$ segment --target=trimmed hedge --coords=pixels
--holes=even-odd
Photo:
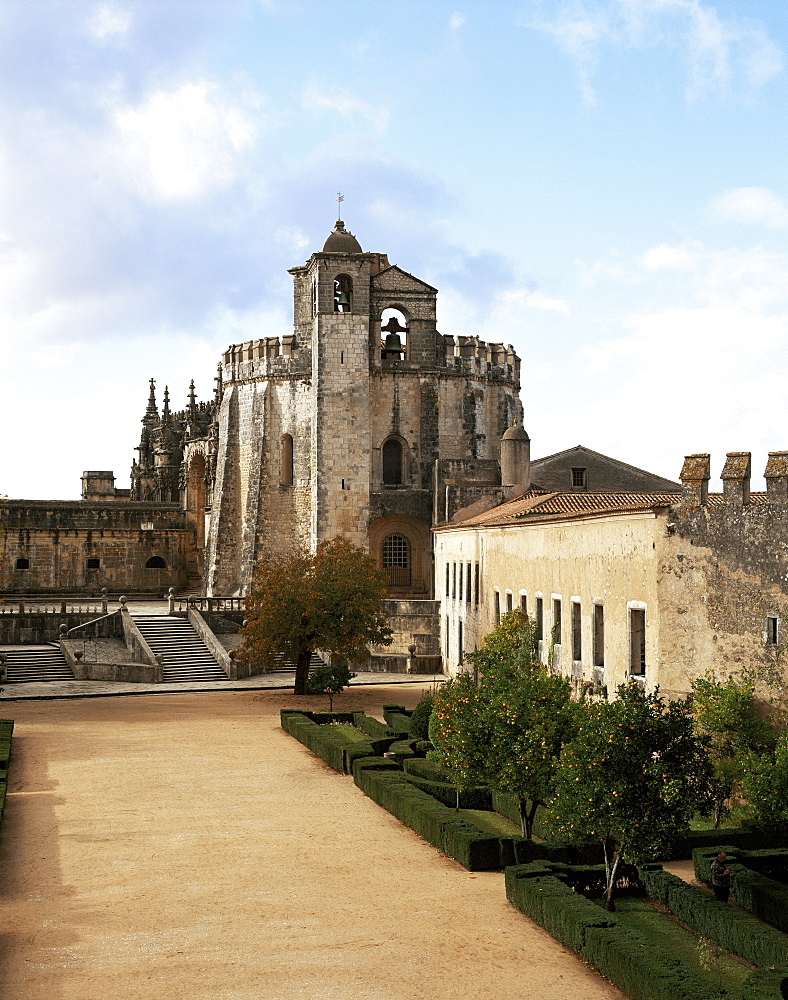
[[[11,743],[14,725],[14,720],[0,720],[0,825],[2,822],[6,801],[7,792],[8,772],[11,756]]]
[[[782,932],[765,924],[753,915],[718,901],[712,896],[655,865],[644,865],[639,870],[642,883],[651,898],[665,905],[673,915],[702,937],[712,940],[726,950],[761,968],[782,964],[788,956],[788,940]]]
[[[699,849],[693,852],[694,869],[698,880],[710,885],[710,864],[720,849],[729,855],[727,865],[731,871],[731,898],[756,918],[774,925],[783,942],[783,954],[768,963],[752,962],[757,965],[770,964],[780,964],[788,953],[788,940],[782,932],[788,933],[788,886],[749,867],[750,860],[759,867],[767,866],[770,858],[775,859],[779,870],[786,854],[784,850],[739,851],[732,847],[725,846],[712,849]]]
[[[709,1000],[720,997],[719,986],[711,977],[688,970],[676,959],[666,955],[663,949],[644,935],[627,926],[614,914],[608,913],[567,884],[568,873],[547,863],[536,863],[506,869],[506,894],[511,903],[601,972],[633,1000]]]
[[[403,734],[409,734],[410,728],[410,719],[411,711],[406,709],[402,706],[396,705],[383,705],[383,715],[386,722],[393,730]]]
[[[774,1000],[778,998],[788,996],[788,964],[776,968],[759,970],[751,974],[743,983],[742,1000]]]
[[[379,739],[390,738],[394,740],[401,740],[401,734],[373,717],[367,716],[363,711],[353,712],[353,724],[358,728],[374,739]]]
[[[375,761],[374,766],[367,766],[367,759],[354,761],[353,774],[355,782],[364,793],[442,852],[472,871],[485,871],[500,870],[501,864],[499,839],[481,831],[474,825],[458,817],[454,811],[415,786],[401,770],[381,769]]]
[[[315,713],[284,709],[280,713],[280,723],[283,729],[309,749],[337,771],[348,772],[354,760],[384,752],[376,741],[360,742],[349,740],[341,731],[332,727],[329,722],[353,723],[353,715],[346,713]]]
[[[426,792],[445,805],[455,809],[457,802],[457,789],[455,785],[444,782],[427,780],[409,772],[405,765],[404,777],[417,787]],[[459,808],[491,811],[491,792],[487,786],[473,786],[466,789],[459,789]],[[411,758],[402,762],[406,765],[417,758]]]

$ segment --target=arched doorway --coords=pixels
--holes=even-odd
[[[403,534],[393,533],[383,539],[381,555],[382,567],[387,571],[389,579],[389,586],[395,589],[411,587],[411,571],[410,546],[408,540]]]
[[[370,552],[388,576],[388,588],[391,595],[422,599],[428,598],[432,591],[429,524],[421,518],[407,515],[389,515],[375,519],[370,525],[369,534]]]

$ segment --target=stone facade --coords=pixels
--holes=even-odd
[[[721,676],[753,668],[768,688],[783,685],[788,593],[785,570],[788,559],[788,453],[772,453],[766,470],[767,492],[750,493],[750,459],[747,453],[730,453],[723,469],[724,494],[708,494],[709,455],[688,456],[682,472],[683,492],[596,494],[531,494],[435,532],[436,596],[441,602],[443,656],[450,673],[464,669],[463,658],[511,607],[524,607],[539,623],[542,657],[580,683],[611,690],[632,676],[674,698],[688,694],[693,679],[711,668]]]

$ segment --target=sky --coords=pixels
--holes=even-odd
[[[117,487],[127,487],[151,377],[180,410],[194,378],[198,399],[210,398],[220,354],[230,343],[291,332],[293,287],[287,271],[320,249],[337,216],[337,192],[343,193],[342,218],[363,245],[437,287],[439,332],[512,344],[522,359],[522,402],[534,458],[580,444],[676,480],[685,454],[709,451],[716,478],[729,451],[753,452],[753,489],[760,489],[768,451],[788,450],[788,4],[775,0],[300,0],[3,0],[0,4],[0,372],[4,426],[0,446],[0,493],[16,499],[78,499],[82,470],[114,469]]]

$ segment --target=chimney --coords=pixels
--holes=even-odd
[[[788,452],[770,452],[764,476],[767,488],[767,500],[771,502],[778,502],[785,503],[788,499]]]
[[[721,476],[723,482],[724,498],[726,502],[738,506],[747,506],[750,502],[751,452],[734,452],[727,454],[726,461]]]
[[[683,502],[696,506],[706,506],[708,501],[708,482],[710,478],[710,457],[708,453],[686,456],[680,477],[683,484]]]

